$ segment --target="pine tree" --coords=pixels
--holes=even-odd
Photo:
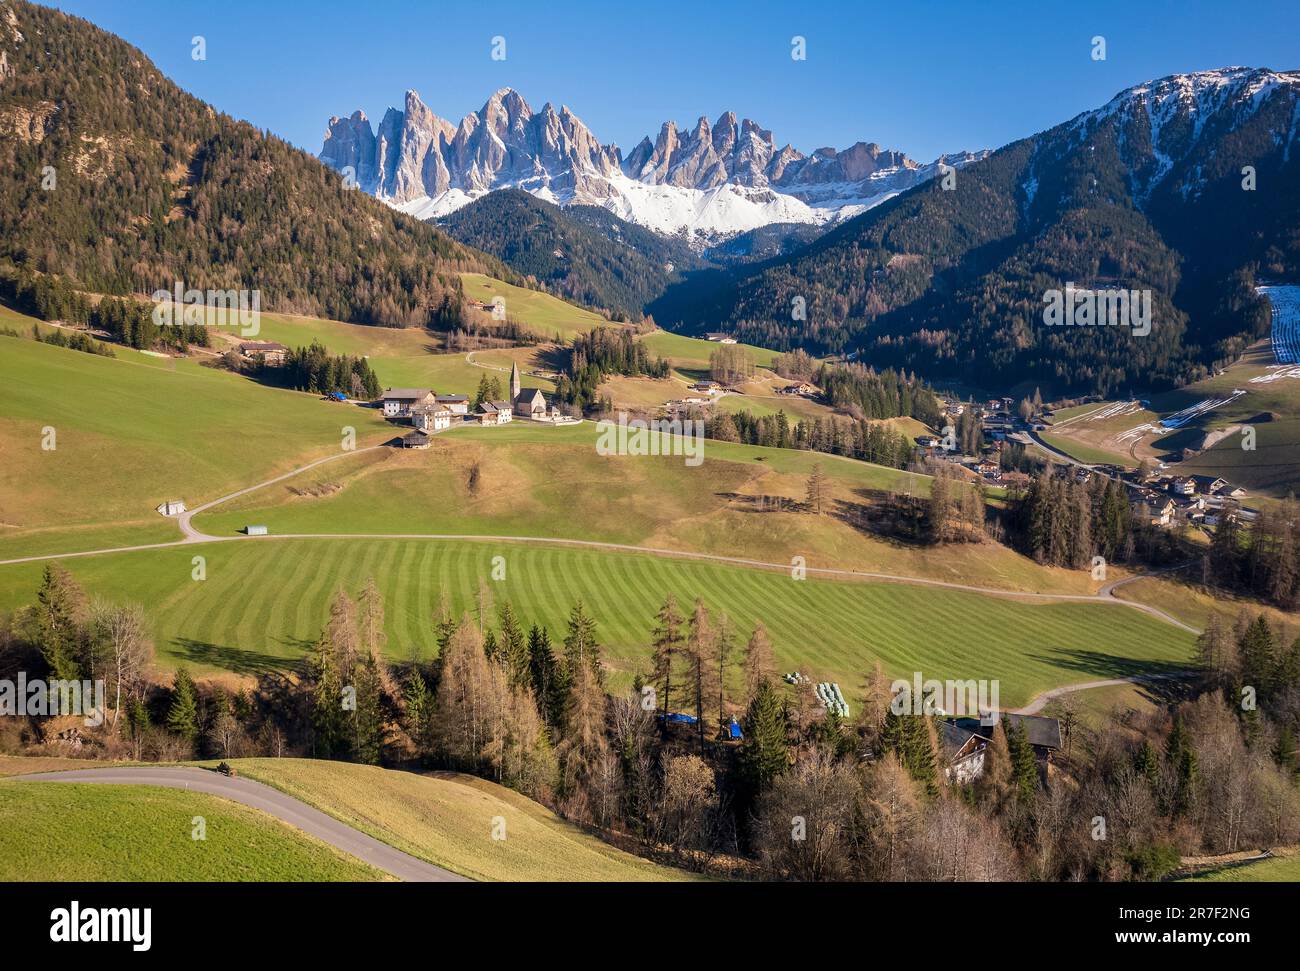
[[[1037,789],[1038,778],[1037,765],[1032,746],[1028,741],[1026,729],[1023,724],[1012,724],[1011,718],[1002,719],[1003,730],[1006,734],[1007,748],[1011,759],[1012,781],[1018,797],[1023,802],[1027,803],[1032,799]]]
[[[563,718],[565,733],[557,749],[561,765],[561,787],[565,796],[578,801],[588,817],[603,815],[591,807],[588,791],[610,749],[606,731],[606,696],[595,674],[587,664],[576,667],[574,684],[568,694]]]
[[[374,657],[367,654],[361,658],[354,671],[355,709],[351,712],[352,730],[351,754],[354,761],[364,764],[378,765],[381,760],[383,741],[383,718],[380,677],[378,665]]]
[[[432,734],[433,714],[433,697],[423,676],[417,668],[411,668],[404,691],[405,708],[404,723],[407,732],[421,761],[426,761],[432,756],[434,747]]]
[[[1258,698],[1262,700],[1271,697],[1275,667],[1275,642],[1273,633],[1264,615],[1259,614],[1248,626],[1238,641],[1242,687],[1253,687]]]
[[[1149,740],[1144,740],[1135,757],[1135,768],[1146,780],[1153,792],[1158,792],[1160,780],[1160,767],[1155,751]]]
[[[789,761],[786,718],[776,693],[768,681],[763,679],[759,685],[743,719],[743,739],[739,753],[739,770],[741,779],[750,797],[755,798],[767,790],[775,778],[787,768]]]
[[[174,677],[172,694],[173,698],[167,717],[168,730],[193,744],[197,742],[200,732],[198,717],[196,685],[185,667],[179,667]]]
[[[1170,732],[1166,740],[1165,753],[1166,764],[1171,768],[1175,780],[1170,809],[1173,815],[1183,815],[1189,812],[1193,804],[1197,779],[1197,767],[1195,751],[1181,715],[1177,715],[1174,719]]]
[[[80,676],[79,655],[83,646],[88,604],[84,591],[63,566],[56,563],[46,566],[37,596],[37,643],[52,680],[77,680]]]
[[[531,676],[529,668],[529,654],[525,635],[509,601],[502,604],[498,614],[500,633],[497,644],[503,661],[510,675],[510,685],[517,687],[531,687]]]
[[[549,631],[534,624],[529,633],[528,646],[530,677],[537,707],[548,729],[553,729],[561,723],[569,683],[566,667],[558,662],[551,646]]]
[[[598,680],[603,682],[603,671],[600,664],[600,647],[597,640],[595,620],[586,613],[583,602],[580,598],[571,610],[564,642],[565,660],[571,677],[576,678],[576,671],[579,663],[586,663],[596,675]]]
[[[720,737],[727,737],[728,722],[726,714],[725,689],[728,671],[734,649],[732,626],[727,613],[722,613],[719,618],[716,635],[714,642],[715,650],[714,668],[717,674],[716,686],[718,709],[718,725]],[[1300,639],[1296,645],[1300,649]]]

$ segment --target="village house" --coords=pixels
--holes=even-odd
[[[940,745],[943,753],[946,779],[957,784],[966,784],[978,778],[983,773],[986,750],[998,725],[983,725],[980,719],[972,717],[950,717],[939,720]],[[999,721],[1005,720],[1012,729],[1023,729],[1027,740],[1033,750],[1040,773],[1045,774],[1053,755],[1063,747],[1059,719],[1031,715],[999,714]]]
[[[1165,499],[1162,504],[1158,499],[1155,503],[1148,504],[1147,508],[1151,525],[1167,526],[1171,524],[1176,513],[1177,507],[1173,499]]]
[[[440,431],[450,427],[453,419],[453,414],[449,409],[436,405],[432,406],[422,405],[410,410],[410,422],[419,432],[430,433]]]
[[[480,403],[478,407],[477,418],[480,424],[486,426],[494,426],[509,423],[512,419],[512,408],[511,403],[504,401],[485,401]]]
[[[1195,479],[1191,477],[1174,477],[1169,484],[1169,491],[1175,495],[1190,496],[1195,494],[1197,484]]]
[[[446,409],[454,415],[458,415],[463,416],[468,414],[469,404],[469,400],[466,395],[452,394],[444,394],[435,396],[436,404]]]
[[[737,343],[736,339],[732,336],[724,333],[715,333],[707,333],[706,336],[709,341],[725,344],[733,344]]]
[[[274,342],[241,342],[239,346],[239,353],[245,358],[251,360],[260,358],[263,363],[270,366],[279,366],[284,364],[289,350],[285,345]]]
[[[790,395],[814,396],[818,393],[818,389],[814,386],[806,382],[786,386],[777,390],[779,394]]]
[[[425,432],[420,430],[416,430],[408,434],[401,439],[401,445],[403,448],[424,449],[428,448],[431,442],[431,436]]]
[[[713,381],[700,381],[689,385],[689,389],[698,393],[712,395],[718,394],[723,390],[721,385]]]
[[[436,404],[434,393],[429,389],[398,389],[388,388],[380,398],[384,418],[408,418],[413,408],[421,406],[427,406]]]
[[[1202,475],[1194,475],[1190,477],[1195,481],[1198,490],[1206,495],[1218,495],[1229,485],[1228,481],[1220,477],[1214,477]]]

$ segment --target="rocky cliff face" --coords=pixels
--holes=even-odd
[[[771,131],[727,111],[712,124],[702,116],[689,132],[666,121],[653,142],[647,136],[624,158],[617,146],[603,144],[566,106],[556,110],[549,102],[536,111],[515,91],[504,87],[457,125],[437,116],[410,90],[402,110],[389,109],[375,132],[363,112],[330,120],[320,159],[338,170],[349,168],[361,187],[397,207],[425,218],[442,216],[489,191],[513,186],[560,204],[595,204],[661,232],[717,239],[775,222],[828,223],[857,213],[935,174],[939,161],[923,166],[901,154],[864,141],[842,151],[823,147],[808,157],[787,145],[778,148]],[[962,164],[974,156],[953,156],[951,164]]]

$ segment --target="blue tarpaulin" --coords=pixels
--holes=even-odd
[[[665,719],[670,722],[678,722],[688,724],[697,724],[696,717],[683,713],[678,713],[668,712]]]

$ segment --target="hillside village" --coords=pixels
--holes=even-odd
[[[414,430],[401,438],[401,447],[419,449],[428,448],[434,434],[451,428],[472,425],[483,427],[497,427],[518,419],[557,425],[574,423],[538,388],[523,388],[517,362],[511,367],[509,399],[472,401],[464,394],[439,394],[429,388],[387,388],[375,404],[381,408],[385,418],[395,423],[410,425]]]

